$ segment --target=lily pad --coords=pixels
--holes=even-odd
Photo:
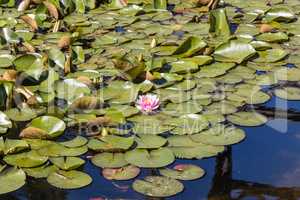
[[[66,126],[64,122],[58,118],[51,116],[41,116],[43,117],[34,118],[36,119],[32,120],[29,126],[32,127],[39,129],[40,129],[45,133],[51,138],[54,138],[62,134],[64,131],[66,127]]]
[[[115,169],[110,168],[106,168],[102,170],[102,174],[106,179],[111,180],[129,180],[134,178],[138,176],[140,172],[140,170],[139,168],[132,165],[131,165],[120,168],[113,168]]]
[[[135,137],[135,141],[137,144],[137,149],[155,149],[161,147],[165,145],[167,141],[166,139],[160,136],[154,135],[144,134],[140,134]]]
[[[286,87],[279,89],[275,89],[274,93],[277,97],[288,100],[300,100],[300,89],[295,87]]]
[[[60,170],[54,165],[50,165],[46,164],[38,167],[32,168],[23,168],[23,169],[27,175],[35,178],[46,178],[52,173],[58,170]]]
[[[125,159],[125,155],[122,153],[99,153],[94,156],[91,161],[95,165],[102,168],[120,168],[125,166],[129,164],[128,163]]]
[[[175,159],[174,155],[173,154],[169,149],[165,148],[161,148],[155,150],[149,151],[145,149],[136,149],[126,152],[125,157],[126,161],[129,163],[139,167],[148,168],[154,168],[163,167],[168,165],[172,163]]]
[[[54,157],[49,159],[54,165],[63,170],[72,170],[77,168],[83,165],[86,162],[82,159],[77,157]]]
[[[184,187],[183,184],[178,181],[177,180],[166,177],[152,176],[148,176],[143,179],[145,180],[135,180],[133,184],[133,189],[138,192],[147,196],[156,197],[169,197],[179,193],[183,191]]]
[[[100,137],[96,139],[96,138],[90,140],[87,146],[89,147],[87,148],[94,150],[94,151],[107,150],[118,150],[116,149],[122,150],[126,150],[130,148],[133,144],[134,142],[134,138],[132,137],[124,137],[113,135],[109,135],[101,137]]]
[[[178,164],[173,167],[173,169],[168,168],[160,169],[159,171],[161,175],[175,179],[182,180],[193,180],[198,179],[204,176],[205,172],[203,169],[195,165],[187,164]]]
[[[192,140],[206,144],[213,145],[230,145],[235,144],[242,141],[246,136],[244,131],[242,129],[231,127],[227,127],[223,125],[218,125],[216,126],[211,128],[198,134],[193,135],[191,136]]]
[[[224,62],[230,62],[241,63],[256,54],[256,51],[250,44],[235,40],[231,40],[228,42],[224,43],[217,47],[214,53],[214,57],[217,61]]]
[[[80,147],[86,144],[87,144],[88,140],[84,137],[80,136],[76,136],[75,138],[69,141],[62,142],[59,144],[63,144],[62,145],[67,147],[72,148]]]
[[[37,151],[33,150],[31,151],[17,154],[9,155],[5,156],[3,159],[6,163],[14,166],[21,167],[36,167],[41,165],[45,163],[48,159],[48,157],[46,156],[41,156]]]
[[[254,60],[255,62],[259,62],[270,63],[279,61],[285,58],[288,54],[288,53],[281,49],[271,49],[264,51],[260,51],[258,52],[259,56],[258,59]]]
[[[227,115],[227,120],[233,123],[234,124],[242,126],[259,126],[265,124],[268,120],[265,116],[255,112],[239,112],[232,114],[228,116]]]
[[[58,188],[63,189],[75,189],[84,187],[88,185],[92,182],[92,178],[87,174],[79,171],[73,171],[75,170],[69,171],[64,171],[60,170],[50,174],[47,179],[48,182],[52,185]]]
[[[74,148],[69,148],[62,145],[58,143],[49,143],[51,144],[46,144],[37,148],[37,150],[41,156],[42,155],[51,157],[70,156],[78,156],[86,153],[88,150],[87,146],[83,146]]]
[[[2,145],[0,144],[0,146],[4,146],[2,150],[5,155],[8,154],[18,153],[19,152],[28,149],[29,147],[28,143],[26,141],[14,139],[6,139],[4,142],[2,137],[1,139],[0,137],[0,142]],[[1,151],[1,147],[0,148],[0,153]]]
[[[0,179],[1,183],[5,183],[6,184],[1,184],[0,189],[0,194],[3,194],[11,192],[17,190],[22,187],[25,183],[26,177],[26,175],[22,169],[19,169],[11,167],[1,171],[0,174]]]
[[[198,52],[203,49],[207,45],[201,38],[192,36],[188,38],[174,51],[173,55],[175,55],[178,57],[188,57]]]
[[[21,109],[15,108],[11,108],[13,109],[9,109],[5,112],[10,119],[14,121],[28,121],[36,117],[37,116],[37,112],[32,109],[28,108],[24,108],[20,110]]]

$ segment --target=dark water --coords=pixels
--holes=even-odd
[[[190,163],[199,165],[206,170],[206,177],[195,181],[187,181],[183,182],[185,186],[184,192],[176,196],[165,199],[172,200],[233,200],[237,199],[248,200],[295,200],[300,199],[300,108],[299,102],[288,102],[278,99],[273,99],[263,106],[255,107],[261,112],[269,116],[270,120],[266,125],[254,128],[245,128],[247,135],[246,140],[241,143],[228,148],[226,152],[216,158],[200,160],[180,160],[173,164],[184,163]],[[44,180],[31,179],[24,187],[17,191],[10,194],[0,196],[0,200],[89,200],[93,198],[133,200],[154,199],[137,194],[130,188],[132,181],[119,181],[113,182],[105,180],[101,175],[100,169],[94,166],[88,161],[85,167],[85,171],[93,177],[93,183],[88,187],[77,190],[60,190],[51,186]],[[144,170],[140,177],[147,175],[156,174],[156,170]],[[289,109],[291,113],[286,116],[290,119],[284,119],[285,115],[283,111]],[[276,106],[277,110],[273,110]]]

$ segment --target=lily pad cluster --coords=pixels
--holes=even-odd
[[[242,126],[253,127],[267,123],[268,118],[250,108],[254,105],[266,103],[274,96],[288,100],[300,100],[299,38],[300,32],[298,17],[300,2],[296,0],[283,1],[279,0],[262,1],[258,0],[228,0],[224,1],[212,0],[127,0],[97,1],[90,0],[76,1],[32,1],[24,0],[20,2],[0,1],[0,111],[0,180],[6,184],[0,184],[0,194],[11,192],[20,188],[26,183],[26,177],[44,178],[53,186],[64,189],[80,188],[91,184],[92,178],[82,170],[85,163],[90,162],[101,169],[102,176],[110,180],[124,180],[135,179],[132,186],[134,190],[147,196],[160,197],[172,196],[184,190],[183,181],[198,179],[204,176],[205,171],[198,166],[181,164],[169,167],[176,159],[201,159],[213,157],[223,152],[227,146],[236,144],[247,138]],[[142,168],[158,168],[161,176],[138,177]],[[142,112],[140,103],[147,107],[146,111],[153,106],[153,112]],[[155,103],[148,103],[147,94]],[[91,156],[90,160],[85,156],[88,151]]]

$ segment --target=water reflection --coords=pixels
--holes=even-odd
[[[253,199],[266,200],[277,199],[292,200],[296,200],[300,198],[300,187],[276,187],[271,185],[253,182],[242,180],[238,180],[232,179],[232,154],[231,147],[228,147],[227,150],[216,158],[216,162],[215,175],[213,179],[212,186],[208,195],[207,200],[232,200]]]

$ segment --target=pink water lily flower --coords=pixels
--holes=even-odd
[[[157,95],[149,94],[145,95],[140,95],[136,103],[136,107],[144,113],[146,114],[150,114],[152,113],[159,108],[160,104],[160,103],[159,99]]]

